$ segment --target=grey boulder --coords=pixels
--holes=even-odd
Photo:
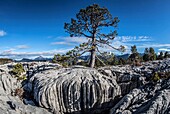
[[[112,101],[116,98],[114,97],[121,95],[120,87],[118,85],[115,79],[111,79],[113,78],[107,76],[100,73],[95,69],[88,68],[82,67],[71,67],[73,68],[68,68],[56,70],[51,70],[36,74],[30,79],[29,90],[32,90],[34,94],[34,98],[39,105],[39,106],[50,109],[56,114],[60,113],[64,113],[79,112],[79,111],[84,112],[91,110],[91,111],[100,110],[110,107],[114,105]]]

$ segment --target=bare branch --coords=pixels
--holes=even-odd
[[[121,44],[120,48],[116,48],[111,45],[107,42],[98,40],[95,40],[99,43],[104,44],[112,48],[113,49],[123,52],[125,51],[124,45],[123,47]]]
[[[102,52],[100,51],[99,50],[97,46],[96,48],[100,55],[104,56]]]
[[[106,65],[96,54],[96,58],[105,66]]]
[[[93,37],[85,34],[86,33],[81,32],[79,33],[85,36],[86,37],[91,38]]]
[[[105,44],[112,48],[116,50],[121,51],[119,48],[116,48],[109,44]]]

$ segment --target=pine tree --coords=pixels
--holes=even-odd
[[[152,60],[156,60],[156,56],[154,48],[150,47],[149,50],[149,60],[154,61]]]
[[[158,56],[158,59],[161,60],[164,58],[162,50]]]
[[[89,6],[84,9],[80,9],[79,13],[77,13],[76,18],[78,19],[71,19],[71,23],[65,23],[65,25],[64,27],[71,37],[76,36],[74,37],[79,37],[81,36],[86,37],[88,41],[85,43],[79,48],[75,49],[75,51],[79,52],[79,55],[81,55],[85,53],[86,52],[90,52],[90,67],[94,67],[95,65],[95,60],[97,57],[97,52],[100,53],[99,49],[106,46],[110,47],[119,51],[125,51],[125,50],[124,46],[120,46],[120,48],[116,48],[111,45],[112,40],[117,36],[117,31],[111,31],[108,33],[102,33],[102,29],[108,27],[109,29],[112,28],[116,28],[118,24],[119,20],[118,17],[113,18],[107,8],[101,7],[99,5],[95,4]]]
[[[119,65],[123,65],[126,64],[126,63],[125,59],[121,58],[120,58],[118,62]]]
[[[149,49],[147,48],[145,48],[144,55],[143,56],[143,60],[146,61],[144,62],[149,61]]]
[[[131,54],[128,59],[131,61],[129,62],[132,62],[138,59],[139,59],[139,53],[137,51],[136,45],[132,46],[131,47]]]
[[[169,54],[167,50],[164,55],[164,58],[168,58],[169,56]]]
[[[57,58],[55,54],[52,60],[53,63],[57,63]]]

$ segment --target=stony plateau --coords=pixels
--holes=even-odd
[[[56,114],[71,113],[80,114],[84,113],[95,114],[158,114],[170,114],[170,79],[162,75],[162,79],[157,82],[151,80],[154,72],[170,73],[170,59],[163,60],[143,63],[139,66],[126,65],[122,66],[108,66],[96,69],[89,68],[80,66],[75,66],[68,68],[63,68],[59,65],[45,62],[39,63],[22,63],[26,72],[25,73],[27,76],[27,80],[22,82],[17,80],[14,76],[9,73],[15,63],[0,65],[0,111],[4,114],[52,114],[52,113]],[[22,98],[15,92],[19,88],[23,88],[23,94]]]

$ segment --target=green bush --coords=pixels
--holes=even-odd
[[[88,67],[88,63],[84,61],[82,61],[77,64],[80,65]]]
[[[68,67],[68,65],[65,61],[64,63],[62,63],[63,68],[64,67]]]
[[[23,75],[19,77],[18,76],[17,80],[26,80],[27,79],[26,75]]]
[[[18,63],[19,64],[14,65],[14,68],[13,66],[12,72],[16,77],[20,77],[22,74],[22,73],[26,72],[25,71],[22,64]]]
[[[152,77],[152,79],[155,83],[156,82],[160,80],[160,77],[157,72],[155,72]]]

